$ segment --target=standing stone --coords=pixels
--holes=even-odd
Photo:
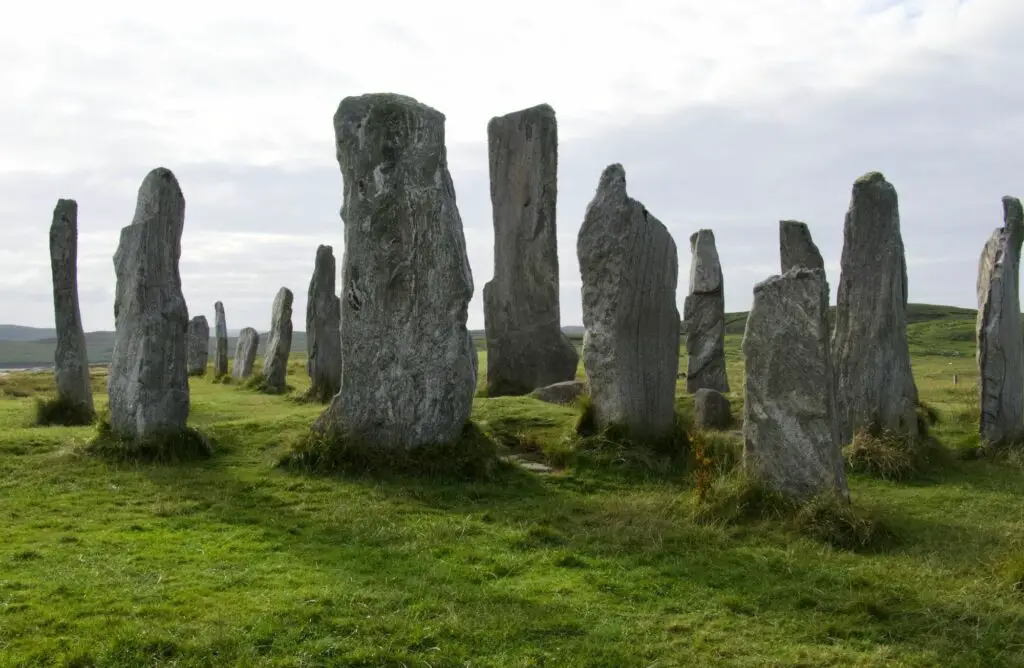
[[[214,377],[219,378],[228,374],[228,337],[224,307],[222,302],[218,301],[214,304],[215,310],[215,344],[214,367]]]
[[[210,329],[207,319],[202,314],[189,320],[187,345],[188,375],[193,376],[205,376],[209,355],[209,343]]]
[[[234,361],[233,375],[236,380],[242,380],[252,376],[255,359],[257,355],[259,344],[259,334],[254,328],[246,327],[241,330],[237,340]]]
[[[485,327],[487,342],[487,396],[520,395],[557,382],[574,380],[579,359],[575,348],[560,329],[559,277],[556,232],[557,162],[558,153],[556,116],[552,108],[545,104],[491,119],[488,125],[490,177],[494,232],[494,278],[483,288]]]
[[[185,208],[185,201],[176,178],[170,170],[157,167],[146,176],[139,190],[133,223],[121,230],[120,242],[114,257],[116,288],[114,308],[116,333],[109,372],[108,387],[111,427],[115,433],[127,438],[142,439],[159,432],[185,430],[189,410],[189,390],[187,370],[186,338],[189,320],[187,307],[181,288],[179,264]]]
[[[84,417],[94,415],[94,408],[85,337],[81,319],[77,285],[77,204],[75,200],[59,199],[54,209],[49,237],[56,335],[56,342],[54,371],[58,398],[62,401],[81,408]]]
[[[306,329],[308,360],[307,370],[312,382],[309,395],[325,402],[340,390],[341,376],[340,300],[336,292],[336,264],[332,246],[320,245],[317,249],[313,274],[309,285],[306,314]]]
[[[720,430],[729,428],[732,424],[733,420],[731,404],[728,398],[719,391],[703,388],[694,393],[694,405],[693,412],[695,424],[698,428]]]
[[[342,388],[314,427],[322,432],[340,430],[350,437],[377,447],[402,449],[457,440],[469,418],[477,380],[477,351],[466,326],[468,305],[473,293],[473,280],[445,148],[445,115],[408,97],[391,94],[373,94],[343,99],[334,117],[337,154],[345,186],[341,214],[345,228],[345,250],[342,263]]]
[[[995,446],[1019,440],[1024,434],[1024,333],[1022,329],[1019,295],[1019,270],[1021,245],[1024,240],[1024,212],[1018,199],[1005,196],[1002,200],[1005,226],[994,231],[985,246],[980,258],[977,283],[978,305],[977,328],[977,361],[979,369],[980,413],[980,432],[983,440]]]
[[[589,204],[577,239],[577,253],[581,270],[583,323],[586,329],[583,356],[595,422],[598,426],[621,425],[641,437],[660,437],[673,430],[679,347],[679,316],[676,304],[678,261],[675,243],[665,226],[627,194],[625,173],[621,164],[612,164],[603,171],[595,196]]]
[[[686,322],[687,372],[687,391],[693,393],[702,388],[712,389],[724,393],[729,392],[724,350],[725,332],[724,285],[722,272],[712,230],[703,229],[690,236],[690,246],[692,256],[689,283],[689,294],[684,303],[684,318]]]
[[[744,406],[744,466],[754,479],[769,488],[793,498],[802,499],[825,493],[835,493],[845,500],[849,498],[839,437],[832,365],[830,355],[828,316],[829,291],[823,270],[797,267],[780,276],[774,276],[754,286],[754,302],[747,320],[742,346],[745,361]]]
[[[915,438],[918,433],[916,415],[917,392],[911,368],[906,329],[907,277],[896,190],[879,172],[871,172],[857,179],[853,186],[850,207],[845,220],[840,282],[837,297],[836,321],[832,341],[841,442],[848,443],[857,430],[893,429]]]
[[[807,225],[802,222],[783,219],[780,223],[780,246],[781,270],[784,274],[793,268],[801,267],[824,270],[824,263],[819,250],[813,240]]]
[[[292,322],[292,312],[293,294],[287,287],[282,287],[278,292],[273,303],[272,312],[272,320],[264,362],[263,370],[265,391],[276,393],[284,393],[287,388],[286,384],[288,363],[291,347],[293,327]]]

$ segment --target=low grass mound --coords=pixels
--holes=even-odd
[[[294,387],[290,385],[286,385],[283,391],[277,389],[268,385],[266,377],[262,372],[254,372],[251,376],[243,381],[240,385],[243,389],[250,390],[272,395],[282,395],[287,394],[293,391]],[[226,384],[231,381],[220,381]]]
[[[188,427],[183,430],[167,430],[139,440],[124,438],[113,431],[108,416],[103,416],[98,420],[96,436],[84,446],[84,453],[114,462],[141,464],[178,464],[209,458],[213,453],[213,444],[204,434],[196,429]]]
[[[948,451],[936,440],[926,434],[915,438],[892,430],[861,430],[854,434],[852,442],[843,449],[849,471],[891,481],[903,481],[948,465],[952,459]]]
[[[84,426],[92,424],[96,419],[95,411],[88,406],[71,401],[64,397],[57,397],[35,398],[33,420],[34,426]]]

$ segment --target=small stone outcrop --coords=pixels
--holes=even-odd
[[[312,381],[308,396],[326,402],[340,390],[341,378],[340,300],[336,292],[336,263],[332,246],[321,245],[317,248],[314,270],[308,289],[306,314],[307,360],[307,371]]]
[[[586,385],[583,381],[571,380],[552,384],[544,387],[535,389],[529,396],[548,403],[565,405],[574,403],[581,396],[586,392]]]
[[[188,372],[189,376],[204,376],[206,373],[209,355],[209,347],[210,329],[207,319],[203,314],[192,318],[189,322],[187,337],[187,350]]]
[[[283,393],[287,391],[287,381],[288,361],[291,349],[293,328],[292,315],[293,292],[282,286],[275,297],[272,308],[272,319],[264,361],[263,372],[264,379],[262,389],[271,393]]]
[[[706,388],[726,393],[730,390],[726,369],[724,348],[725,337],[724,282],[713,230],[703,229],[690,236],[690,246],[692,255],[689,282],[689,293],[684,302],[684,318],[686,323],[687,373],[687,391],[694,394],[698,389]]]
[[[716,390],[703,388],[694,393],[694,420],[697,427],[702,429],[721,430],[727,429],[733,424],[733,418],[731,404],[728,398]]]
[[[260,338],[258,332],[254,328],[246,327],[240,331],[236,344],[233,369],[233,377],[237,380],[243,380],[248,378],[253,374],[255,360],[258,352]]]
[[[215,340],[214,373],[215,379],[228,375],[228,336],[224,306],[222,302],[218,301],[214,304],[215,310]]]
[[[824,272],[824,262],[819,250],[813,240],[807,224],[799,221],[783,220],[780,224],[780,248],[781,270],[783,274],[794,268],[820,269]]]

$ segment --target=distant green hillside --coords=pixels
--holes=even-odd
[[[907,313],[908,326],[919,322],[942,321],[969,321],[973,324],[977,316],[977,310],[956,307],[924,304],[908,304]],[[728,313],[725,315],[726,325],[726,333],[742,335],[744,332],[748,311]],[[831,306],[830,311],[830,322],[834,322],[835,316],[835,306]],[[973,341],[973,328],[970,340]]]

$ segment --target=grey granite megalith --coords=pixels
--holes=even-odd
[[[187,350],[188,372],[189,376],[203,376],[206,372],[209,354],[209,346],[210,330],[208,322],[203,314],[190,319],[187,337]]]
[[[684,302],[684,318],[686,322],[687,374],[687,392],[694,393],[700,389],[705,388],[727,393],[730,389],[726,371],[724,347],[725,337],[724,283],[713,230],[703,229],[690,236],[690,246],[692,255],[689,282],[689,293]]]
[[[342,263],[342,387],[313,428],[342,434],[374,447],[402,449],[458,439],[470,416],[477,379],[478,354],[466,325],[473,281],[445,147],[445,116],[440,112],[406,96],[383,93],[344,98],[334,117],[337,154],[344,184],[342,215],[346,245]]]
[[[768,488],[793,498],[802,499],[833,492],[845,499],[849,498],[839,437],[828,324],[828,287],[823,270],[797,267],[780,276],[774,276],[755,285],[753,304],[747,320],[742,346],[745,361],[744,406],[744,467],[753,478]]]
[[[190,408],[186,345],[189,316],[181,286],[179,263],[186,202],[174,174],[166,168],[156,168],[146,176],[138,192],[137,206],[132,223],[121,230],[119,246],[114,256],[116,287],[114,310],[116,331],[108,380],[109,407],[112,431],[124,438],[143,439],[158,433],[185,430]]]
[[[586,333],[583,346],[583,360],[588,380],[593,417],[597,426],[620,425],[641,437],[660,437],[670,433],[674,425],[676,380],[678,367],[680,322],[676,301],[678,260],[675,242],[664,225],[627,194],[625,171],[617,162],[604,169],[595,196],[588,205],[576,244],[582,279],[582,314]]]
[[[255,359],[258,351],[260,336],[255,328],[247,327],[240,330],[236,345],[233,368],[233,377],[237,380],[242,380],[252,376]]]
[[[313,274],[308,289],[306,314],[307,370],[312,382],[308,395],[322,401],[327,401],[339,391],[341,379],[340,300],[336,291],[336,263],[332,246],[320,245],[317,249]]]
[[[979,371],[980,413],[980,433],[983,440],[990,445],[1000,445],[1020,441],[1024,434],[1024,334],[1022,330],[1019,285],[1020,250],[1024,236],[1024,212],[1018,198],[1004,197],[1002,201],[1004,216],[1004,226],[995,230],[985,245],[979,263],[977,286],[978,307],[977,324],[977,360]]]
[[[55,383],[59,400],[80,408],[84,417],[95,415],[85,337],[81,319],[77,282],[77,202],[70,199],[59,199],[54,209],[49,237],[56,336],[56,347],[54,357]]]
[[[896,190],[881,173],[871,172],[857,179],[853,186],[850,207],[845,219],[840,281],[837,296],[836,320],[832,341],[841,443],[848,443],[858,430],[892,430],[916,437],[918,430],[916,417],[917,391],[911,368],[906,328],[907,278]]]
[[[284,393],[287,389],[287,372],[293,332],[292,315],[293,293],[286,287],[281,287],[275,297],[272,308],[272,320],[264,359],[263,372],[264,380],[263,389],[272,393]]]
[[[226,323],[225,310],[222,302],[218,301],[214,304],[215,312],[215,343],[214,366],[214,377],[219,378],[228,374],[228,335]]]
[[[487,342],[487,396],[520,395],[557,382],[574,380],[579,359],[576,349],[561,330],[556,222],[558,140],[555,112],[549,105],[543,104],[489,120],[488,127],[490,186],[494,232],[494,277],[483,288],[485,329]]]
[[[793,268],[802,267],[812,269],[824,269],[824,263],[819,250],[813,240],[806,223],[790,220],[782,220],[780,224],[780,252],[781,270],[784,274]]]

